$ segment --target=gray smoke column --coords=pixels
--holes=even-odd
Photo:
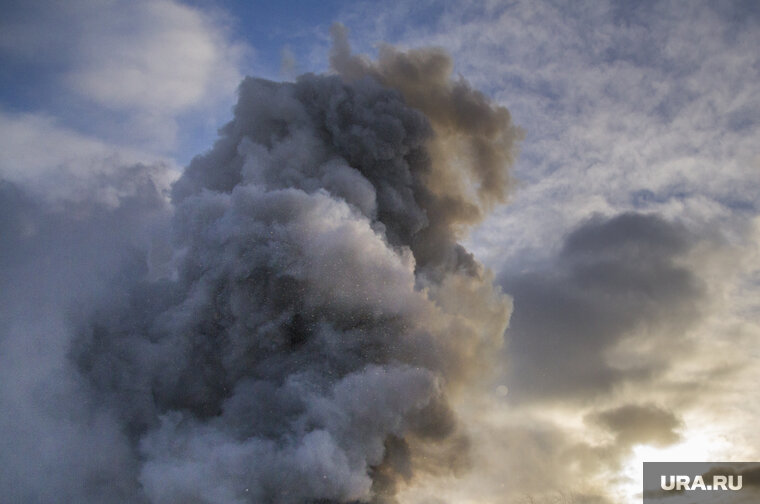
[[[435,133],[425,144],[432,163],[428,169],[415,171],[425,187],[424,192],[431,191],[436,195],[431,199],[425,194],[418,195],[430,220],[412,244],[417,261],[437,257],[470,226],[479,222],[494,205],[505,201],[512,186],[512,180],[506,167],[512,165],[517,152],[517,143],[523,136],[522,130],[512,124],[510,114],[506,108],[492,104],[486,96],[474,89],[461,77],[457,80],[452,79],[453,61],[442,48],[425,48],[402,52],[389,45],[381,45],[377,62],[351,53],[345,28],[338,24],[332,26],[333,46],[330,62],[345,80],[353,82],[370,77],[384,85],[401,91],[406,103],[424,114]]]
[[[151,280],[139,274],[128,275],[81,325],[70,355],[92,390],[93,400],[116,418],[133,451],[136,485],[132,500],[159,503],[302,503],[393,502],[396,491],[420,474],[454,474],[467,467],[467,427],[459,424],[451,400],[487,374],[509,319],[511,303],[491,282],[492,278],[457,242],[464,232],[507,196],[510,184],[508,170],[519,134],[504,108],[495,106],[461,80],[451,81],[451,60],[440,50],[403,53],[385,47],[377,64],[350,54],[341,26],[336,28],[333,66],[340,75],[303,75],[293,84],[247,78],[241,83],[233,118],[210,151],[194,159],[173,188],[172,254],[175,267],[171,277]]]

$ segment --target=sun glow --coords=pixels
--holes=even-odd
[[[731,445],[722,431],[718,431],[714,428],[706,428],[699,430],[691,430],[683,434],[683,442],[664,447],[659,447],[647,445],[639,445],[635,446],[622,471],[617,493],[621,502],[637,503],[641,501],[641,496],[643,481],[643,462],[703,462],[727,459],[727,455],[731,450]]]

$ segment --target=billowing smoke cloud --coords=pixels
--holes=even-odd
[[[0,180],[0,356],[0,486],[3,502],[15,503],[76,502],[134,502],[137,464],[119,422],[103,407],[94,402],[88,385],[66,357],[72,340],[71,317],[88,309],[100,299],[112,298],[133,275],[150,276],[159,272],[150,266],[161,256],[162,235],[168,218],[167,205],[153,181],[167,174],[162,166],[122,166],[118,171],[99,173],[88,184],[91,188],[88,199],[50,201],[23,186]]]
[[[378,63],[361,56],[351,54],[344,26],[336,25],[331,28],[334,42],[330,63],[347,81],[356,81],[368,77],[401,91],[407,103],[425,114],[436,134],[426,145],[433,162],[430,169],[420,173],[421,180],[434,197],[425,197],[424,204],[431,223],[421,232],[415,252],[418,257],[435,256],[450,246],[443,245],[456,237],[469,225],[480,221],[495,204],[504,202],[512,186],[510,175],[503,166],[511,165],[517,152],[516,145],[524,132],[511,123],[510,113],[506,108],[493,105],[485,95],[471,88],[463,78],[452,80],[453,61],[444,50],[433,48],[420,49],[403,52],[387,45],[380,46]]]
[[[479,221],[494,204],[504,201],[510,187],[509,168],[519,134],[504,108],[495,106],[461,80],[450,81],[451,61],[440,51],[399,52],[385,47],[377,64],[351,55],[338,27],[333,63],[340,76],[303,75],[291,84],[248,78],[241,83],[233,118],[210,151],[192,161],[171,191],[173,218],[166,231],[172,245],[155,240],[149,254],[138,250],[89,310],[78,310],[69,354],[78,400],[104,427],[89,440],[114,453],[100,472],[88,464],[74,474],[80,483],[65,496],[82,501],[260,503],[392,502],[394,494],[420,474],[456,474],[468,467],[467,430],[457,419],[455,401],[462,388],[487,377],[509,319],[511,303],[491,282],[492,278],[458,242],[467,226]],[[18,494],[34,501],[46,499],[28,487]]]

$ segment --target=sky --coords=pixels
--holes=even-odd
[[[385,2],[59,1],[3,2],[0,23],[0,342],[1,489],[18,502],[185,502],[191,495],[204,502],[397,502],[401,504],[640,503],[642,461],[759,460],[760,362],[760,5],[751,1],[585,2],[392,0]],[[304,338],[336,367],[327,368],[298,349]],[[367,348],[351,343],[363,329]],[[253,349],[247,339],[272,338]],[[292,332],[301,340],[280,342]]]

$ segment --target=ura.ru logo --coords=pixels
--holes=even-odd
[[[661,489],[668,491],[673,490],[677,491],[686,490],[740,490],[742,487],[742,475],[713,475],[710,484],[705,483],[703,476],[699,475],[695,476],[692,480],[688,475],[661,475]]]

